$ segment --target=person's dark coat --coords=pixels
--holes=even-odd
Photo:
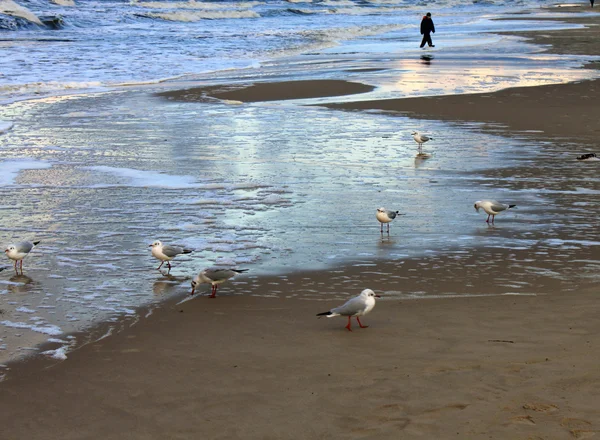
[[[431,32],[435,33],[435,29],[433,21],[431,18],[432,17],[424,16],[421,22],[421,31],[420,29],[421,34],[426,34]]]

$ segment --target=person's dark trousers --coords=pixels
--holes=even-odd
[[[429,32],[428,32],[424,34],[423,37],[420,47],[423,48],[426,43],[430,46],[434,45],[432,43],[431,37]]]

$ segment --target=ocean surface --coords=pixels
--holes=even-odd
[[[222,287],[222,294],[273,295],[251,286],[256,276],[326,268],[345,263],[404,259],[479,246],[482,237],[492,233],[497,247],[505,249],[531,246],[564,247],[567,256],[599,244],[585,240],[586,222],[573,221],[574,241],[566,243],[554,233],[565,212],[550,214],[529,207],[546,205],[561,190],[531,191],[523,182],[537,182],[537,176],[524,177],[518,184],[489,176],[489,171],[530,166],[546,154],[541,148],[532,148],[517,134],[509,139],[473,124],[421,121],[379,112],[339,112],[308,104],[350,100],[481,92],[515,86],[557,83],[596,77],[598,72],[579,68],[593,57],[551,55],[521,39],[495,32],[565,28],[559,8],[541,9],[552,1],[442,1],[431,3],[404,0],[148,2],[41,0],[9,2],[0,0],[0,245],[22,240],[42,240],[24,263],[24,275],[16,275],[8,259],[0,276],[0,362],[38,352],[39,343],[53,340],[57,348],[45,354],[63,359],[78,340],[65,334],[81,331],[100,321],[136,320],[136,308],[187,294],[192,276],[204,267],[218,265],[250,268],[250,273]],[[179,102],[154,93],[203,85],[338,78],[376,86],[375,91],[358,96],[251,104],[224,102]],[[148,245],[157,239],[194,248],[196,252],[175,259],[170,274],[158,273]],[[490,232],[472,202],[484,198],[499,198],[524,207],[498,218],[499,228]],[[597,196],[593,172],[567,193],[575,198],[570,214],[576,220],[590,210],[586,195]],[[426,11],[433,13],[435,49],[420,50],[419,22]],[[374,210],[381,206],[406,213],[392,224],[390,235],[380,233]],[[415,129],[435,137],[425,148],[433,157],[420,161],[410,134]],[[506,293],[527,294],[527,286],[516,281],[506,285]],[[531,237],[531,222],[548,226]],[[583,261],[581,266],[586,277],[594,263]],[[394,292],[398,296],[418,297],[414,292]],[[354,293],[349,286],[340,286],[339,293]]]

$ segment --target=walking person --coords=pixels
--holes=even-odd
[[[432,42],[430,34],[435,32],[435,27],[433,22],[431,18],[431,14],[429,11],[423,18],[421,22],[420,31],[423,37],[420,48],[423,48],[427,42],[429,47],[435,47]]]

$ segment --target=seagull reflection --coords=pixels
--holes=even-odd
[[[426,160],[432,157],[432,155],[424,153],[420,153],[416,155],[415,160],[415,168],[418,168],[424,164]]]
[[[9,277],[10,284],[8,284],[7,288],[11,293],[18,294],[23,293],[27,293],[31,291],[35,283],[33,279],[26,275],[17,274],[19,275],[13,275],[10,279]]]
[[[175,276],[165,273],[161,272],[164,276],[153,283],[153,293],[156,295],[162,295],[174,293],[178,285],[187,280],[188,278],[181,276]]]
[[[396,243],[396,242],[397,241],[390,237],[390,234],[388,233],[381,232],[380,241],[378,242],[378,246],[380,247],[384,247],[392,245]]]

